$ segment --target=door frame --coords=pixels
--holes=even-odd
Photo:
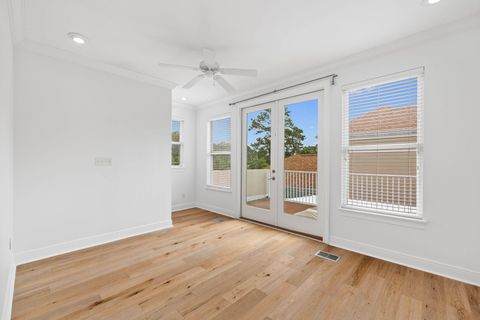
[[[241,217],[242,203],[242,141],[242,108],[250,107],[296,96],[303,95],[319,91],[323,91],[323,119],[322,124],[324,128],[324,148],[329,151],[325,155],[321,175],[325,178],[319,187],[324,190],[324,199],[318,199],[319,201],[323,200],[325,213],[323,216],[323,242],[329,244],[331,240],[330,233],[330,217],[331,213],[330,206],[330,139],[331,87],[331,83],[328,79],[324,79],[301,86],[295,87],[275,93],[244,102],[238,103],[234,106],[233,115],[234,120],[236,137],[235,142],[235,160],[236,166],[235,178],[236,200],[236,209],[238,217]]]
[[[328,209],[325,205],[324,199],[325,194],[328,190],[323,183],[328,180],[328,173],[324,170],[323,165],[329,154],[329,150],[325,147],[324,126],[327,121],[324,117],[324,94],[323,90],[317,91],[301,95],[297,95],[277,101],[277,114],[278,136],[277,167],[279,174],[277,177],[277,224],[279,227],[316,236],[323,236],[325,229],[323,215],[328,215]],[[284,181],[285,174],[284,167],[284,142],[285,138],[284,133],[284,107],[287,105],[317,99],[317,134],[318,138],[317,165],[317,177],[316,181],[317,199],[316,207],[319,214],[323,216],[314,220],[285,213],[284,210],[284,190],[285,186]]]
[[[246,144],[247,129],[246,116],[248,112],[254,112],[267,109],[271,109],[271,120],[270,133],[273,141],[276,140],[272,138],[277,135],[278,124],[275,120],[277,116],[276,103],[274,102],[267,102],[267,103],[249,107],[241,108],[241,130],[242,134],[241,145],[241,160],[240,164],[241,178],[241,207],[240,216],[268,224],[272,225],[276,225],[277,221],[277,217],[275,213],[277,210],[277,198],[278,190],[276,180],[275,182],[269,181],[270,185],[269,189],[271,194],[270,201],[270,205],[269,209],[265,209],[252,206],[248,206],[245,198],[247,194],[247,183],[242,183],[247,181],[247,171],[245,166],[247,157],[247,142]],[[278,149],[275,145],[271,144],[270,157],[271,168],[269,168],[270,176],[272,168],[276,168],[278,159]],[[249,211],[248,216],[243,214],[247,206]]]

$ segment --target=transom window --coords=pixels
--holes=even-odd
[[[422,161],[423,129],[422,125],[423,105],[423,71],[415,71],[393,77],[383,78],[363,85],[344,88],[343,95],[343,176],[342,207],[419,218],[422,214],[421,206],[422,202]]]
[[[224,118],[216,119],[209,121],[208,126],[209,137],[208,152],[208,174],[207,181],[210,186],[228,189],[231,187],[231,117],[226,117]]]

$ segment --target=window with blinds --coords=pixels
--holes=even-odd
[[[208,184],[211,186],[223,188],[230,188],[231,184],[231,120],[230,116],[225,118],[217,119],[209,121],[208,128],[209,134],[208,157]]]
[[[342,132],[343,158],[343,170],[342,207],[417,218],[421,217],[422,192],[422,145],[423,141],[422,130],[423,100],[423,71],[417,70],[395,76],[376,80],[363,85],[345,87],[343,93],[343,128]]]
[[[182,138],[182,130],[183,122],[178,120],[172,120],[171,125],[171,134],[172,142],[171,157],[171,165],[174,167],[178,167],[182,166],[183,143]]]

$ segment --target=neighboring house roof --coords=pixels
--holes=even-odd
[[[415,106],[395,107],[383,106],[356,118],[350,122],[349,126],[351,138],[358,138],[372,136],[388,136],[409,135],[416,134],[417,124],[417,107]]]
[[[297,154],[299,155],[293,155],[289,157],[284,160],[284,170],[307,171],[317,171],[317,155],[301,154]]]

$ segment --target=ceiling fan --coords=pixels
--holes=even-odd
[[[164,63],[159,63],[159,67],[167,67],[181,69],[186,69],[194,71],[200,71],[201,73],[182,86],[186,89],[190,89],[200,81],[205,78],[212,78],[213,84],[217,83],[228,92],[231,93],[236,92],[232,85],[230,85],[222,75],[248,76],[253,77],[257,76],[257,70],[251,69],[225,68],[221,68],[215,58],[215,53],[212,49],[203,48],[203,60],[200,62],[198,67],[181,65]]]

